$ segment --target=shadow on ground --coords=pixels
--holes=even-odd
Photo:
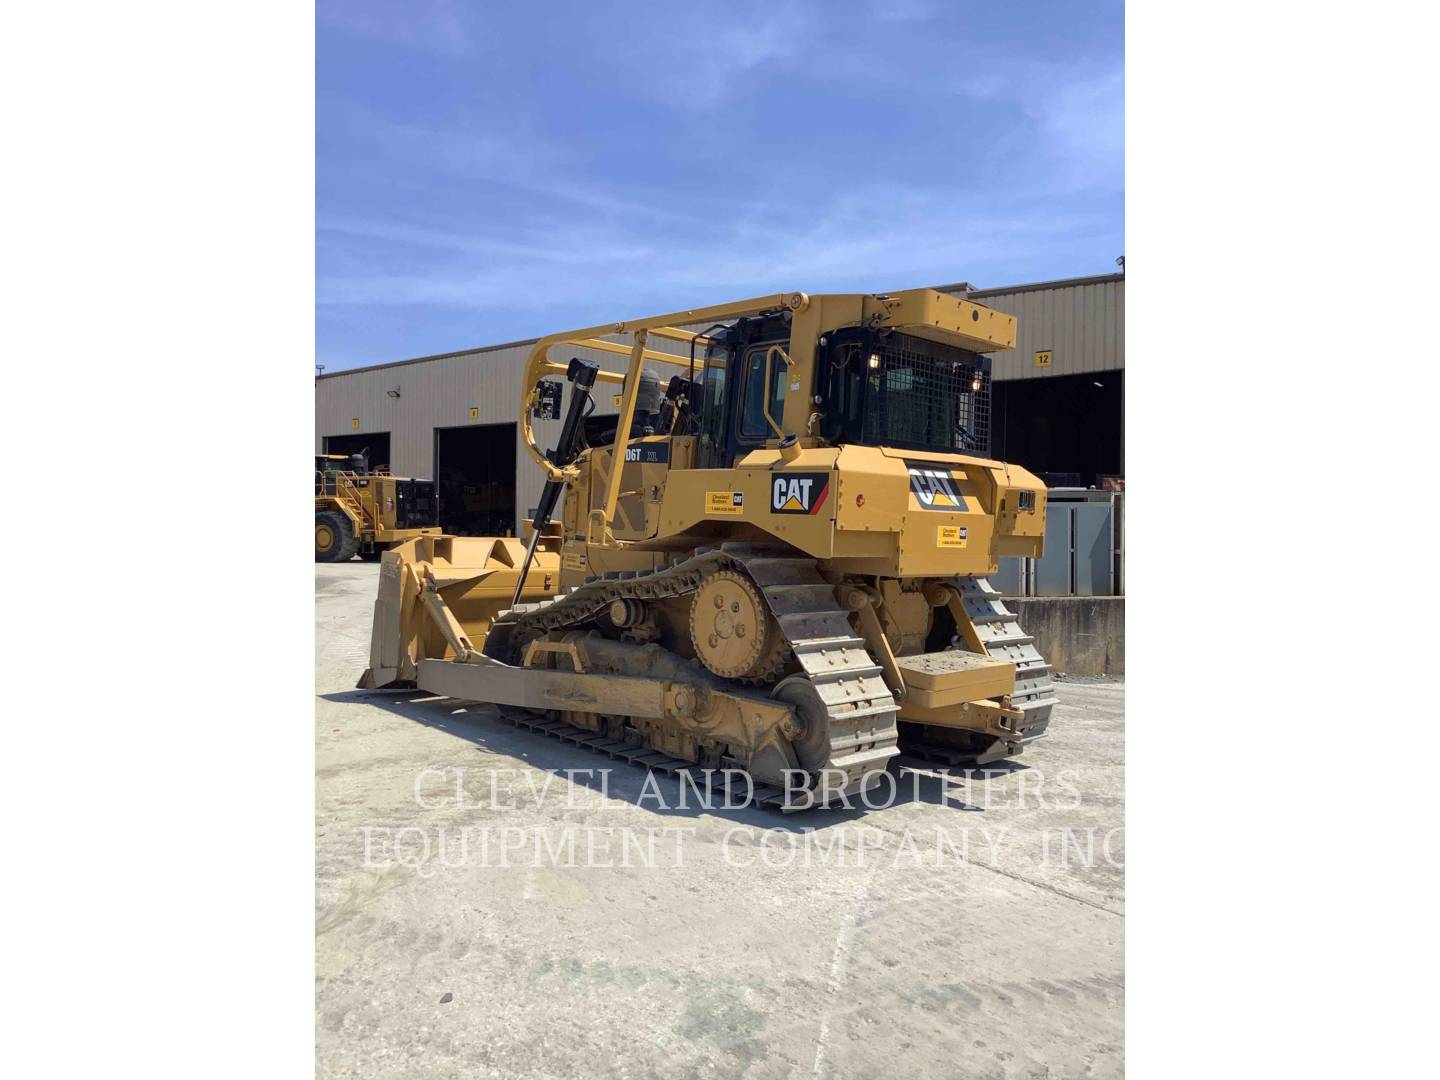
[[[661,772],[652,773],[640,765],[613,759],[512,725],[501,719],[495,706],[435,696],[420,690],[353,690],[320,695],[326,702],[367,704],[462,739],[486,751],[516,759],[575,784],[665,816],[697,817],[707,815],[772,829],[800,832],[853,822],[895,806],[916,803],[945,806],[959,812],[982,812],[982,806],[965,801],[965,789],[1029,768],[1017,761],[1001,761],[979,769],[950,769],[940,766],[912,767],[891,762],[889,772],[894,784],[870,795],[871,806],[854,797],[850,808],[813,809],[789,815],[754,803],[726,806],[723,791],[717,784],[714,800],[697,800],[694,791],[677,776]],[[703,779],[698,785],[702,798],[706,790]]]

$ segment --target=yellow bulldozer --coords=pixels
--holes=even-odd
[[[498,704],[505,719],[656,770],[711,770],[747,784],[757,800],[789,811],[866,794],[901,752],[931,764],[983,764],[1014,755],[1044,734],[1055,702],[1049,668],[987,580],[1000,558],[1042,555],[1046,486],[1023,468],[988,458],[991,352],[1015,347],[1016,319],[962,298],[922,289],[875,295],[781,294],[549,335],[528,353],[520,409],[522,439],[547,481],[524,538],[428,536],[398,544],[382,557],[366,688],[420,688],[437,696]],[[621,386],[616,426],[588,446],[585,434],[597,380]],[[567,383],[569,399],[554,447],[540,447],[531,414],[558,420]],[[580,348],[625,356],[624,375],[572,354]],[[656,366],[675,373],[663,384]]]
[[[359,554],[364,561],[378,561],[384,551],[399,543],[422,536],[436,536],[442,534],[437,522],[438,505],[433,481],[392,476],[387,468],[372,470],[364,454],[320,454],[315,456],[315,558],[317,562],[345,562]]]

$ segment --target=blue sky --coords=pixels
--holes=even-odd
[[[319,0],[317,38],[317,361],[333,371],[783,290],[868,292],[966,280],[985,286],[1112,271],[1123,248],[1123,5],[1106,2],[947,3],[929,0],[789,0],[665,3]]]

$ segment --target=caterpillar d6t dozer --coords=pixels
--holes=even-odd
[[[1041,555],[1046,494],[1042,481],[1021,467],[987,459],[991,361],[982,354],[1014,347],[1016,319],[967,300],[925,289],[882,295],[784,294],[546,336],[528,354],[520,416],[522,438],[547,480],[525,538],[421,537],[384,553],[365,688],[412,687],[458,699],[495,703],[510,720],[655,769],[743,770],[761,799],[793,810],[863,793],[900,751],[942,764],[982,764],[1013,755],[1044,733],[1055,701],[1048,667],[987,580],[1000,557]],[[592,394],[596,381],[620,384],[614,431],[595,437]],[[553,449],[541,449],[531,414],[559,421],[565,381],[569,398]],[[626,373],[605,371],[578,352],[627,356]]]

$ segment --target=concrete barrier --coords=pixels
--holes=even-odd
[[[1124,596],[1079,596],[1074,597],[1006,597],[1004,602],[1016,615],[1024,631],[1033,637],[1037,648],[1056,672],[1092,675],[1124,675]]]

